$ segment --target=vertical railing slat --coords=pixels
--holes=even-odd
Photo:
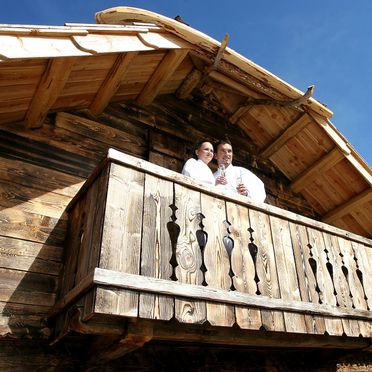
[[[288,221],[276,217],[270,216],[270,222],[273,240],[274,250],[280,289],[280,294],[282,299],[299,301],[301,300],[299,287],[297,277],[294,255]],[[285,327],[287,332],[297,332],[302,333],[306,332],[306,326],[304,316],[305,315],[288,312],[284,312]]]
[[[319,291],[320,300],[322,304],[336,306],[337,304],[336,298],[334,294],[334,289],[332,279],[328,270],[327,265],[329,261],[329,255],[326,249],[322,233],[319,231],[314,229],[308,228],[309,239],[309,243],[311,247],[311,253],[316,264],[316,279]],[[343,329],[341,319],[324,316],[325,321],[326,331],[331,335],[342,335]]]
[[[108,186],[105,222],[103,228],[100,262],[99,267],[101,268],[135,274],[139,274],[141,237],[143,210],[144,173],[112,163],[110,164],[110,178]],[[138,316],[138,294],[134,291],[119,289],[114,289],[106,290],[101,288],[97,288],[95,307],[95,311],[126,316]]]
[[[234,274],[233,281],[235,289],[240,292],[247,293],[251,295],[255,295],[257,290],[257,285],[255,281],[255,269],[252,257],[249,250],[250,241],[248,208],[239,205],[231,202],[226,202],[227,218],[230,224],[231,236],[234,243],[234,247],[232,251],[232,269]],[[235,306],[236,321],[239,326],[244,329],[258,329],[262,326],[261,317],[261,313],[258,309],[241,306]]]
[[[309,263],[308,246],[308,239],[307,232],[305,227],[291,222],[290,227],[292,243],[299,286],[301,296],[301,300],[305,302],[312,302],[317,303],[315,287],[316,287],[315,280]],[[315,315],[305,315],[306,329],[309,334],[324,334],[325,330],[325,323],[323,317]]]
[[[224,223],[226,219],[225,203],[224,201],[202,193],[201,198],[202,213],[205,217],[203,221],[204,229],[208,236],[208,241],[205,250],[206,281],[209,287],[219,288],[229,290],[232,283],[229,275],[230,267],[229,258],[223,240],[226,233],[226,228]],[[207,319],[212,325],[227,326],[232,326],[235,322],[234,306],[207,302]]]
[[[172,211],[171,206],[173,202],[173,185],[171,182],[146,174],[145,179],[144,204],[144,210],[142,236],[141,267],[141,275],[169,280],[172,274],[172,267],[170,263],[172,246],[169,234],[167,230],[167,225],[171,220]],[[173,318],[174,298],[170,296],[166,296],[143,293],[140,293],[139,310],[139,316],[144,318],[153,319],[168,320]]]
[[[332,265],[333,275],[333,282],[335,289],[335,294],[337,301],[338,306],[343,308],[352,309],[353,304],[350,295],[350,291],[348,283],[342,270],[343,263],[341,258],[339,244],[336,236],[323,232],[323,236],[325,244],[327,248],[329,260]],[[360,332],[359,322],[357,320],[349,319],[341,319],[344,331],[346,335],[355,337],[359,336]]]
[[[256,268],[259,281],[258,282],[258,288],[261,295],[273,298],[280,298],[277,270],[275,260],[273,244],[271,234],[269,219],[268,214],[253,210],[249,210],[250,225],[253,230],[252,236],[257,247]],[[266,330],[277,331],[285,331],[284,319],[282,311],[277,311],[261,310],[262,324]]]
[[[175,214],[176,218],[175,222],[179,227],[180,232],[177,240],[176,253],[177,267],[176,265],[175,272],[178,282],[183,283],[200,285],[203,280],[203,275],[201,269],[202,262],[200,249],[197,238],[197,230],[200,229],[201,214],[200,199],[200,192],[190,190],[176,183],[175,188],[175,204],[177,208]],[[175,316],[178,321],[185,323],[204,323],[206,319],[206,308],[205,301],[193,301],[185,299],[175,299]]]

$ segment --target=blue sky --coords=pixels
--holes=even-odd
[[[311,84],[315,85],[314,97],[329,107],[335,113],[331,120],[362,157],[371,165],[372,161],[372,123],[371,116],[372,100],[369,95],[372,84],[372,0],[316,0],[308,1],[282,0],[232,0],[228,1],[212,0],[135,0],[131,1],[83,0],[20,0],[14,1],[2,0],[0,16],[0,23],[24,24],[62,25],[66,22],[87,23],[95,23],[94,16],[95,12],[115,6],[132,6],[154,11],[172,18],[179,15],[191,26],[221,41],[225,33],[229,34],[229,46],[292,85],[303,91]]]

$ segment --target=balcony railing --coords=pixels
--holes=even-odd
[[[59,332],[73,328],[68,313],[73,308],[79,307],[80,331],[98,316],[102,324],[97,327],[97,333],[108,333],[110,321],[121,317],[157,321],[176,320],[180,323],[188,324],[230,327],[237,326],[242,330],[263,330],[277,332],[357,337],[371,337],[372,311],[372,241],[368,239],[269,205],[250,202],[242,196],[225,193],[218,188],[201,186],[185,176],[111,149],[107,158],[90,178],[69,206],[70,225],[59,301],[54,308],[53,315],[59,314]]]

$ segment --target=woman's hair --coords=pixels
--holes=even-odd
[[[195,159],[199,159],[198,158],[196,154],[196,150],[199,150],[203,143],[207,142],[212,144],[210,140],[206,139],[202,139],[202,140],[197,141],[194,145],[192,153],[192,155]]]

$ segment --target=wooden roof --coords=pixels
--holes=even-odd
[[[232,125],[238,125],[255,143],[259,155],[272,161],[289,179],[293,190],[302,194],[322,217],[323,221],[367,237],[372,237],[372,170],[330,121],[332,113],[328,108],[311,97],[312,87],[305,94],[226,46],[227,37],[220,43],[182,23],[144,10],[126,7],[116,7],[96,14],[97,24],[69,24],[58,26],[0,25],[0,124],[23,121],[29,129],[41,127],[47,113],[86,108],[94,115],[100,114],[109,103],[135,100],[142,105],[150,105],[159,94],[174,94],[180,99],[188,99],[196,89],[218,105],[218,109],[228,118]]]

